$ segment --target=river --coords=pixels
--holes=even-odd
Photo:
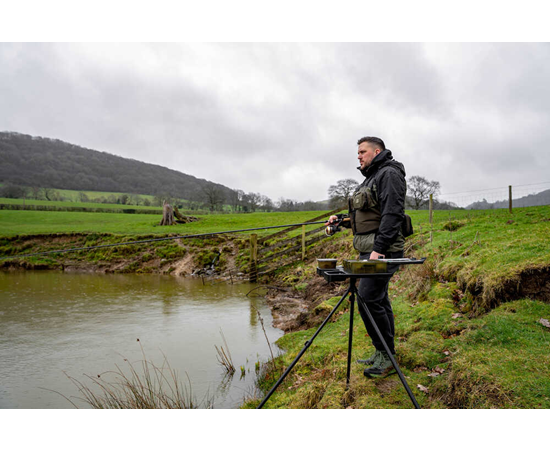
[[[94,377],[105,372],[127,367],[126,359],[138,368],[143,358],[141,345],[148,360],[161,367],[165,356],[170,365],[186,384],[189,377],[194,397],[199,401],[209,397],[216,408],[237,408],[254,390],[256,361],[266,361],[270,356],[270,350],[256,311],[260,311],[269,341],[276,356],[279,349],[272,343],[284,333],[271,326],[271,313],[263,298],[245,295],[256,285],[216,283],[188,278],[153,275],[115,275],[29,271],[9,273],[0,272],[0,408],[75,408],[60,393],[70,398],[80,409],[90,406],[76,398],[82,396],[66,374],[89,386],[91,382],[86,376]],[[228,378],[217,359],[216,347],[224,344],[221,333],[225,336],[237,372]],[[245,376],[241,378],[240,365],[245,367]]]

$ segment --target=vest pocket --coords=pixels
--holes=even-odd
[[[364,235],[355,235],[353,241],[353,245],[356,250],[362,253],[370,253],[373,251],[373,247],[375,238],[375,233]]]
[[[369,187],[363,187],[353,194],[351,204],[353,209],[365,211],[366,210],[371,209],[377,206],[375,191]]]

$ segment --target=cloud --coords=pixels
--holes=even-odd
[[[381,136],[397,158],[405,164],[408,175],[422,175],[441,182],[444,193],[548,180],[546,173],[550,160],[545,148],[550,137],[547,127],[550,101],[548,44],[368,44],[0,44],[0,129],[62,139],[78,145],[157,164],[247,191],[261,192],[275,200],[279,197],[320,200],[326,198],[328,186],[343,178],[362,178],[356,169],[356,140],[363,135]]]

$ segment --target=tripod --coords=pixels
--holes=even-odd
[[[350,380],[353,334],[354,308],[356,297],[360,300],[363,300],[357,289],[356,283],[358,278],[375,277],[391,277],[393,274],[385,273],[351,274],[340,269],[332,270],[325,270],[317,269],[318,274],[322,275],[327,281],[343,281],[349,277],[349,286],[347,290],[311,338],[305,344],[300,352],[267,394],[260,404],[256,409],[261,409],[277,388],[283,381],[306,351],[343,302],[348,295],[350,295],[350,317],[347,366],[346,387],[348,390]],[[401,381],[415,408],[420,409],[418,404],[387,344],[367,307],[365,302],[359,300],[358,305],[363,311],[375,330],[383,345]],[[425,262],[416,262],[417,260],[412,260],[411,264]],[[401,262],[398,264],[407,264],[407,262]]]

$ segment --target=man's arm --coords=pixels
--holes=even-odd
[[[389,169],[383,175],[380,180],[378,188],[378,193],[381,216],[381,220],[379,228],[374,244],[371,259],[377,259],[377,255],[385,255],[392,243],[397,239],[404,217],[404,208],[406,189],[405,178],[395,170]]]

